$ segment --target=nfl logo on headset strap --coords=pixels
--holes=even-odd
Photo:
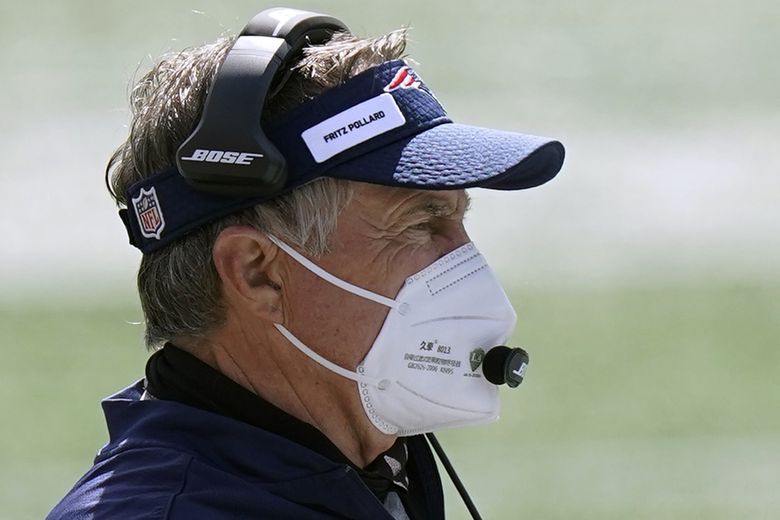
[[[138,222],[141,233],[145,238],[154,238],[160,241],[160,235],[165,226],[165,222],[156,193],[155,188],[152,187],[148,189],[142,189],[137,197],[132,198],[132,202]]]

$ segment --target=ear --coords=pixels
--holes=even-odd
[[[223,295],[229,307],[237,307],[259,318],[278,323],[283,322],[283,312],[279,256],[279,249],[261,232],[248,226],[230,226],[219,234],[213,246],[212,257],[221,281]]]

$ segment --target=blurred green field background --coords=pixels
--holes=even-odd
[[[495,425],[442,433],[440,438],[486,518],[571,519],[771,519],[780,516],[777,488],[780,465],[780,398],[777,387],[780,287],[721,283],[713,284],[564,290],[517,289],[511,292],[522,319],[514,341],[530,349],[532,363],[527,382],[516,391],[503,393],[503,418]],[[2,518],[39,519],[89,466],[92,456],[107,439],[98,400],[141,377],[145,356],[140,344],[139,310],[136,306],[92,303],[66,305],[3,305],[0,309],[0,342],[6,346],[0,372],[3,426],[0,436],[0,499]],[[447,486],[447,507],[451,518],[466,519],[466,512],[452,486]]]
[[[334,13],[364,36],[411,24],[410,54],[420,63],[418,70],[457,121],[559,137],[567,146],[567,162],[560,177],[542,189],[518,194],[475,193],[467,228],[509,288],[520,319],[515,341],[530,350],[532,363],[527,382],[516,392],[505,392],[503,419],[493,426],[441,433],[440,438],[486,519],[780,519],[780,179],[780,65],[780,1],[765,0],[621,2],[617,0],[515,2],[302,0],[288,5]],[[98,400],[141,377],[146,356],[132,285],[137,261],[103,186],[102,172],[110,152],[126,136],[128,83],[149,69],[155,57],[238,30],[267,3],[253,1],[0,1],[0,68],[5,71],[0,98],[0,237],[0,519],[40,519],[81,475],[107,437]],[[449,518],[466,519],[466,511],[450,485],[446,490]]]

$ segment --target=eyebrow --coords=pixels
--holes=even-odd
[[[449,202],[432,194],[428,194],[423,200],[408,209],[404,213],[403,217],[411,217],[423,213],[436,217],[441,217],[453,214],[458,209]],[[465,193],[464,214],[471,208],[471,199],[468,193]]]

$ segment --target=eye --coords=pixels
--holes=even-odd
[[[434,227],[432,222],[428,221],[422,221],[424,222],[419,222],[408,227],[408,230],[429,232],[433,231]]]

